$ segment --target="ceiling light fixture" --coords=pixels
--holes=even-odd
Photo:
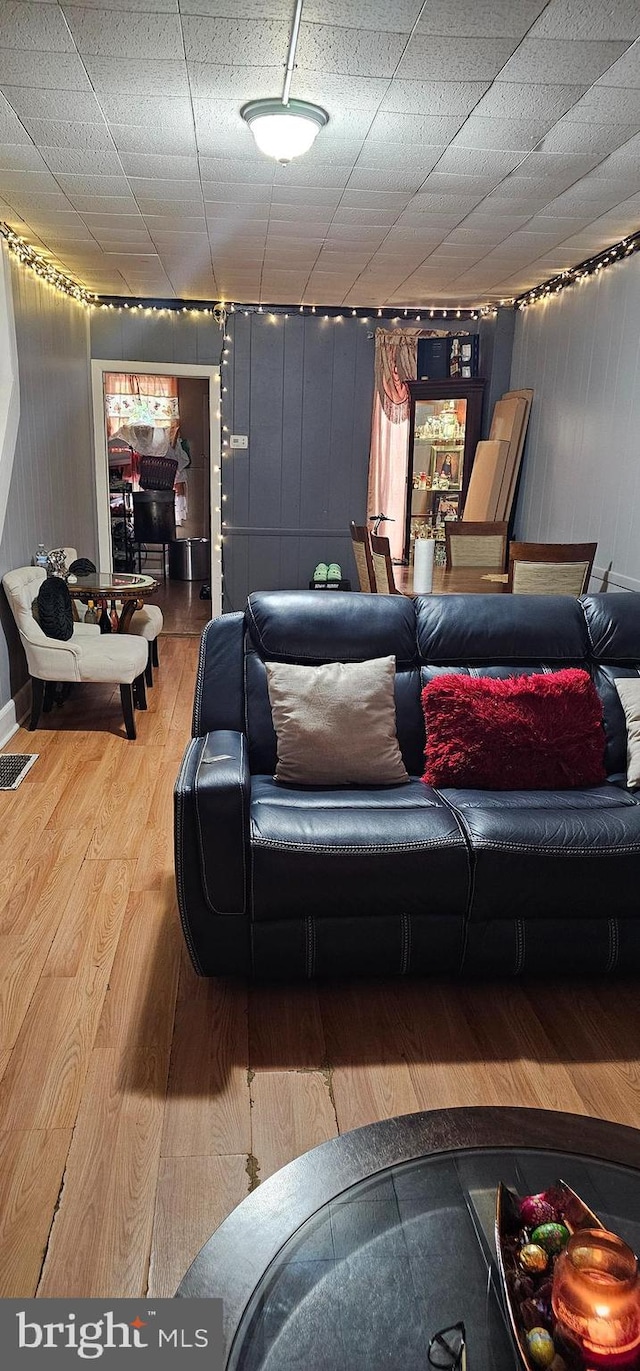
[[[329,115],[322,107],[305,101],[290,99],[290,90],[295,64],[295,56],[300,28],[303,0],[296,0],[296,4],[288,53],[283,91],[281,100],[274,97],[251,101],[243,106],[239,113],[249,126],[260,151],[284,164],[309,151],[320,129],[328,123]]]

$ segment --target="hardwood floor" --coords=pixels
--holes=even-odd
[[[118,688],[84,687],[33,734],[20,731],[5,750],[41,754],[18,791],[0,797],[0,1296],[172,1294],[202,1242],[249,1190],[297,1154],[344,1130],[407,1111],[469,1104],[528,1105],[597,1115],[640,1126],[640,1007],[635,984],[456,984],[437,981],[268,986],[203,981],[194,975],[183,948],[175,904],[172,853],[172,787],[189,731],[198,637],[165,636],[147,713],[138,714],[138,741],[124,739]]]

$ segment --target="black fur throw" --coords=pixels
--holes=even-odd
[[[84,558],[78,558],[69,566],[69,572],[81,577],[92,574],[96,572],[96,567],[90,559]]]
[[[71,598],[65,581],[58,577],[48,577],[40,586],[37,602],[40,626],[47,637],[54,639],[65,641],[73,636],[73,619]]]

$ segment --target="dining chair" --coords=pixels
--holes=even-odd
[[[96,625],[75,624],[71,638],[64,640],[47,637],[34,616],[33,603],[47,574],[43,568],[30,566],[14,570],[3,577],[3,586],[16,623],[25,653],[32,686],[32,705],[29,730],[37,729],[42,708],[47,712],[51,707],[51,694],[54,683],[85,682],[119,684],[127,738],[136,738],[135,708],[146,709],[144,674],[148,649],[143,641],[129,635],[101,635]]]
[[[503,571],[506,563],[507,551],[508,526],[506,522],[469,522],[445,520],[446,566],[448,570],[466,567],[489,567]]]
[[[509,549],[508,590],[514,593],[527,594],[550,594],[581,595],[588,587],[598,543],[555,544],[512,542]]]
[[[153,687],[153,668],[159,669],[159,660],[157,640],[163,628],[163,614],[159,607],[153,604],[144,604],[134,612],[127,628],[127,633],[143,638],[147,643],[147,664],[145,668],[145,680],[148,687]],[[76,548],[64,548],[68,568],[81,575],[89,574],[96,571],[95,564],[88,559],[77,559]],[[124,606],[121,601],[116,601],[116,610],[119,617]],[[77,602],[74,598],[73,605],[77,614]]]
[[[395,584],[393,565],[390,552],[390,543],[387,537],[370,534],[371,557],[374,579],[374,588],[377,593],[384,594],[395,594],[399,595],[403,593]]]
[[[376,592],[376,585],[373,567],[369,532],[366,526],[360,526],[351,521],[350,526],[351,535],[360,591],[366,593]]]

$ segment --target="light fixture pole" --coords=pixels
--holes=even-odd
[[[304,0],[296,0],[285,73],[283,92],[280,100],[273,97],[252,101],[242,107],[240,114],[250,128],[260,151],[284,164],[308,151],[312,145],[319,131],[329,121],[329,115],[322,107],[308,102],[291,99],[290,92]]]

